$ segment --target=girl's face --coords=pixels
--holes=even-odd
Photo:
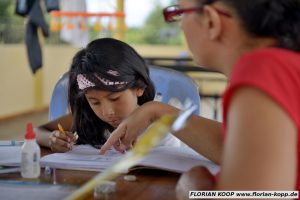
[[[138,106],[137,102],[137,98],[143,94],[144,90],[142,89],[127,89],[123,91],[119,92],[111,92],[91,89],[87,91],[85,95],[88,102],[90,106],[94,112],[100,119],[109,124],[113,127],[116,128],[122,121],[124,119],[135,110]]]

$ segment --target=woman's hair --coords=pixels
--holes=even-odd
[[[218,1],[224,3],[234,9],[238,15],[240,19],[242,25],[246,31],[254,36],[263,37],[272,37],[277,39],[278,43],[277,47],[289,49],[295,51],[300,51],[300,0],[199,0],[199,4],[201,1],[201,5],[207,4],[211,4]]]
[[[105,130],[112,130],[111,126],[103,121],[94,113],[85,97],[86,91],[92,89],[116,92],[123,91],[127,89],[143,88],[144,92],[142,96],[138,97],[138,104],[140,105],[146,102],[153,100],[155,93],[154,86],[149,76],[149,70],[143,58],[129,45],[121,41],[110,38],[104,38],[95,40],[88,44],[86,48],[79,50],[73,58],[69,74],[69,102],[73,118],[73,123],[72,130],[77,132],[79,136],[78,143],[90,144],[95,146],[103,144],[106,140],[105,135]]]

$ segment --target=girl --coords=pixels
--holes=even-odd
[[[223,98],[223,124],[196,116],[191,117],[185,129],[175,134],[187,144],[216,163],[221,163],[222,168],[214,189],[227,190],[300,190],[299,137],[300,131],[300,14],[300,0],[294,0],[184,0],[180,0],[178,5],[172,6],[165,9],[164,14],[166,21],[170,22],[181,19],[181,25],[195,60],[198,64],[223,73],[228,76],[229,84]],[[101,153],[105,152],[108,147],[120,139],[123,144],[127,145],[145,128],[140,121],[144,121],[150,123],[165,113],[177,113],[177,110],[167,105],[160,103],[151,102],[145,104],[138,109],[115,130],[102,148]],[[179,199],[187,199],[189,190],[212,189],[211,185],[214,181],[204,182],[203,177],[211,177],[199,169],[193,169],[182,176],[177,187],[177,194]]]
[[[70,150],[76,139],[73,133],[76,131],[79,137],[76,144],[90,144],[97,147],[105,142],[111,132],[132,112],[138,107],[146,102],[154,100],[155,90],[152,82],[149,77],[149,71],[147,66],[141,56],[131,47],[125,43],[111,38],[105,38],[96,40],[87,45],[87,47],[81,50],[74,56],[69,73],[69,101],[71,113],[41,126],[36,129],[39,144],[46,147],[50,147],[53,152],[64,152]],[[171,145],[175,145],[179,144],[176,138],[171,138],[164,140]],[[65,134],[57,130],[59,123],[66,130]],[[121,151],[119,144],[114,146]]]

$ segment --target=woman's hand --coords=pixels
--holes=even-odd
[[[112,133],[106,142],[102,147],[100,151],[101,156],[102,155],[112,146],[118,151],[122,153],[127,150],[131,149],[137,138],[151,123],[157,119],[157,111],[160,103],[156,102],[149,102],[144,104],[138,108],[117,127]]]
[[[101,147],[100,152],[101,155],[105,154],[105,153],[112,145],[118,151],[122,153],[123,153],[128,150],[130,150],[135,143],[137,139],[138,135],[139,135],[151,124],[151,120],[149,119],[149,115],[145,114],[145,112],[141,109],[139,108],[127,118],[113,131],[108,139],[105,144]]]
[[[140,134],[144,132],[147,127],[153,122],[165,114],[176,114],[180,111],[178,109],[169,105],[159,102],[150,101],[144,104],[138,108],[118,126],[118,128],[114,130],[106,142],[101,148],[100,153],[102,156],[112,145],[118,151],[123,153],[125,151],[131,149],[137,138]]]
[[[189,199],[189,191],[202,190],[207,190],[205,191],[213,190],[214,188],[215,183],[214,181],[214,177],[205,167],[197,166],[182,174],[176,186],[176,196],[178,200],[182,200]]]
[[[77,138],[75,137],[73,133],[66,131],[63,133],[58,130],[52,131],[49,137],[49,145],[52,151],[55,152],[66,152],[72,149],[73,146],[76,141]]]

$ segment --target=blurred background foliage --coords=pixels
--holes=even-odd
[[[143,27],[135,28],[129,28],[129,29],[126,35],[127,35],[127,40],[133,43],[138,43],[159,44],[166,44],[179,45],[181,44],[180,33],[180,29],[178,25],[179,24],[174,23],[170,24],[166,24],[164,21],[162,13],[163,8],[158,1],[155,7],[149,15]]]
[[[15,10],[15,1],[7,0],[0,0],[0,43],[18,43],[23,42],[24,24],[24,19],[14,14]]]
[[[149,14],[143,26],[137,27],[126,27],[125,41],[132,44],[153,44],[176,45],[182,45],[182,38],[181,34],[180,29],[177,23],[170,24],[166,24],[163,19],[162,10],[163,8],[159,1],[156,1],[154,8]],[[24,38],[26,19],[15,14],[15,1],[9,0],[0,0],[0,43],[9,44],[20,43],[24,42]],[[101,37],[113,37],[113,31],[102,30],[100,33],[93,30],[91,23],[89,29],[90,40],[92,40]],[[59,32],[51,32],[50,37],[46,39],[46,44],[64,44],[64,42],[60,40],[59,36]],[[45,17],[49,23],[51,19],[50,15],[45,12]]]

